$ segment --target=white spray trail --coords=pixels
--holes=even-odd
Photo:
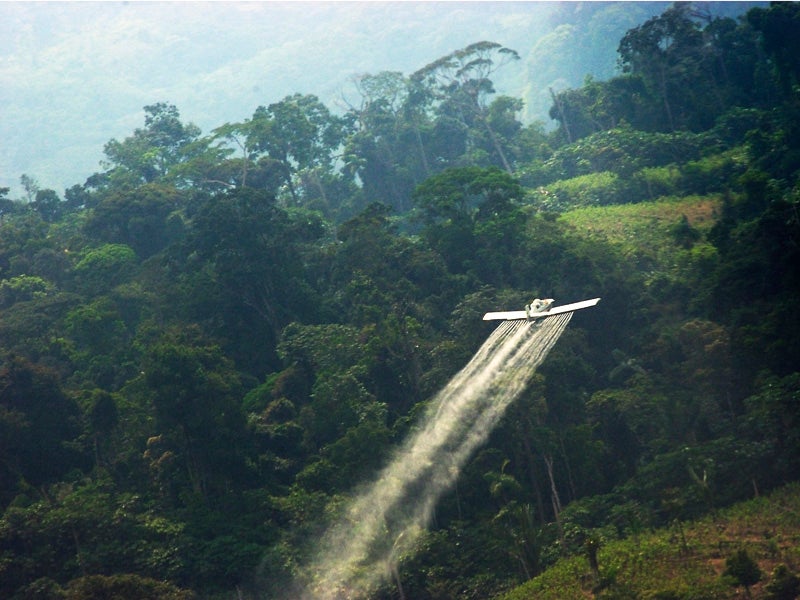
[[[503,322],[492,334],[463,369],[434,398],[429,415],[406,441],[372,485],[353,500],[339,523],[330,530],[321,542],[320,551],[309,572],[313,582],[302,596],[306,600],[337,600],[365,598],[382,582],[396,573],[397,558],[412,549],[415,541],[429,523],[437,499],[454,484],[461,468],[476,448],[484,442],[508,406],[524,389],[529,379],[563,332],[571,317],[571,312],[532,323],[523,320]]]

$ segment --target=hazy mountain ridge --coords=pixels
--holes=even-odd
[[[599,79],[613,74],[618,39],[626,29],[663,10],[666,3],[449,2],[155,3],[41,3],[14,2],[0,4],[0,99],[0,134],[4,142],[0,155],[0,187],[12,187],[12,196],[19,196],[19,177],[24,173],[34,177],[42,187],[61,191],[96,172],[105,141],[123,137],[141,123],[142,106],[165,100],[178,106],[183,116],[206,132],[224,123],[247,118],[257,106],[269,104],[295,92],[316,94],[335,111],[355,94],[348,81],[363,72],[398,71],[408,74],[454,50],[485,38],[517,50],[523,60],[495,76],[498,92],[527,98],[526,120],[548,120],[549,87],[579,86],[587,73]],[[575,43],[588,27],[593,30],[589,47]],[[750,3],[732,3],[740,14]]]

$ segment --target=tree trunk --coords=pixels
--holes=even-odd
[[[573,140],[566,115],[564,111],[562,102],[558,98],[554,92],[552,88],[548,88],[553,102],[557,109],[559,113],[564,130],[566,134],[568,143],[572,143]]]
[[[526,418],[524,421],[526,430],[522,437],[524,450],[525,450],[529,474],[535,496],[538,516],[540,524],[544,525],[547,521],[544,510],[544,503],[541,490],[538,484],[538,479],[536,469],[536,458],[530,443],[530,422]]]
[[[554,512],[555,519],[557,524],[561,541],[564,542],[564,534],[563,527],[561,522],[560,515],[562,508],[561,503],[554,478],[553,467],[553,462],[552,455],[547,455],[543,454],[543,459],[546,466],[551,489],[551,500]]]
[[[489,135],[493,145],[500,158],[505,170],[511,175],[513,175],[513,171],[504,153],[497,137],[484,114],[481,113],[480,118],[484,125]]]

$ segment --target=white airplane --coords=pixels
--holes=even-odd
[[[489,312],[483,316],[483,321],[494,320],[513,320],[526,319],[530,321],[560,314],[571,312],[596,305],[600,300],[600,298],[591,299],[556,307],[551,307],[554,299],[535,299],[529,304],[525,306],[525,310],[521,311]]]

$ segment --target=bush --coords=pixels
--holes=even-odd
[[[785,564],[779,564],[773,571],[770,580],[765,587],[765,594],[764,598],[767,600],[794,600],[800,593],[800,579],[793,573],[788,568]]]
[[[688,162],[682,168],[681,187],[683,194],[707,194],[722,191],[729,187],[746,170],[746,157],[744,148],[737,148],[727,152],[711,155],[695,161]]]
[[[745,549],[739,549],[737,552],[726,560],[726,568],[722,575],[732,579],[735,585],[743,585],[748,591],[751,586],[760,581],[762,577],[762,573],[756,561],[752,559]]]
[[[656,167],[647,167],[633,174],[629,188],[629,202],[655,199],[661,197],[675,195],[678,189],[680,180],[680,172],[677,166],[673,165]]]

